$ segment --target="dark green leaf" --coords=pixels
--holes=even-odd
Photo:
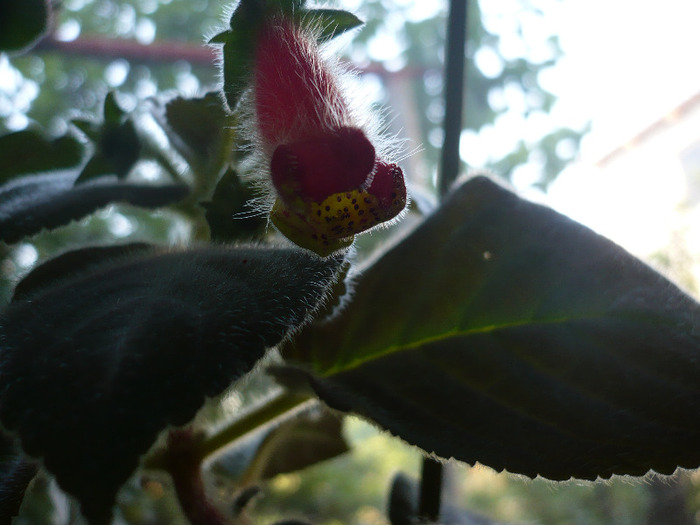
[[[64,135],[55,139],[49,139],[39,131],[27,129],[5,135],[0,138],[0,184],[19,175],[43,172],[73,167],[81,162],[84,147],[73,135]]]
[[[173,147],[183,156],[198,175],[211,178],[215,181],[219,175],[223,165],[231,155],[234,123],[224,107],[220,94],[216,93],[208,93],[204,97],[191,99],[178,97],[168,102],[165,107],[165,130]]]
[[[37,233],[43,229],[50,229],[58,227],[85,216],[113,202],[125,202],[138,206],[153,208],[173,203],[185,197],[188,191],[187,186],[177,185],[153,186],[123,183],[110,180],[101,180],[75,186],[75,172],[55,172],[46,174],[17,178],[0,187],[0,241],[11,243],[16,242],[22,238]]]
[[[18,511],[27,487],[37,470],[36,464],[25,459],[14,439],[3,432],[0,432],[0,525],[9,525]]]
[[[314,374],[307,377],[319,394],[334,407],[363,414],[409,442],[439,455],[528,475],[555,479],[608,477],[614,474],[642,475],[650,469],[669,474],[678,466],[693,468],[700,466],[700,423],[696,416],[700,407],[700,306],[674,285],[611,242],[550,209],[523,200],[481,176],[459,187],[436,213],[365,272],[357,282],[354,296],[336,317],[301,334],[294,347],[286,348],[285,357],[311,365]]]
[[[325,42],[347,31],[360,26],[364,23],[353,14],[347,11],[332,9],[310,9],[303,12],[301,16],[309,17],[317,23],[321,29],[319,36],[319,42]]]
[[[223,44],[223,76],[224,84],[223,89],[228,108],[234,110],[243,92],[248,88],[253,65],[255,44],[260,25],[265,15],[265,8],[263,2],[251,1],[242,1],[235,9],[230,20],[230,31],[221,33],[212,39],[209,43]]]
[[[9,0],[0,0],[0,51],[15,51],[28,47],[42,36],[47,29],[50,16],[50,9],[48,0],[24,0],[20,2]]]
[[[101,124],[81,119],[77,119],[72,122],[94,143],[95,150],[93,155],[84,167],[77,179],[76,184],[104,175],[115,175],[119,178],[125,178],[140,157],[142,145],[133,122],[118,104],[114,92],[109,92],[105,99],[103,113],[105,121]]]
[[[71,123],[75,126],[91,140],[91,141],[96,142],[99,140],[100,126],[97,122],[85,119],[76,118],[71,120]]]
[[[139,158],[141,150],[141,143],[132,120],[127,120],[120,124],[105,123],[101,130],[98,140],[95,145],[96,150],[93,156],[88,162],[75,183],[81,183],[96,177],[104,175],[115,175],[119,178],[125,178]]]
[[[217,242],[229,242],[239,240],[248,240],[260,237],[265,231],[268,220],[266,215],[250,207],[251,200],[256,196],[254,189],[250,184],[242,181],[234,170],[228,170],[217,184],[211,202],[201,203],[206,209],[205,217],[209,225],[212,239]]]
[[[255,435],[250,437],[245,446],[237,448],[220,460],[216,469],[234,476],[243,484],[250,484],[269,479],[279,474],[290,473],[338,456],[348,451],[349,447],[342,433],[343,418],[319,406],[315,407],[273,428],[264,428]]]
[[[101,258],[81,272],[13,301],[0,318],[1,364],[0,369],[0,419],[5,427],[17,433],[27,454],[40,458],[64,489],[77,497],[87,518],[93,523],[105,523],[109,518],[115,493],[137,466],[138,459],[153,443],[158,433],[167,425],[182,425],[189,421],[207,397],[218,395],[239,377],[248,372],[265,351],[306,320],[328,289],[340,259],[322,259],[299,250],[212,247],[169,253],[141,252],[108,261]]]
[[[103,118],[105,123],[121,124],[124,120],[126,116],[125,112],[119,105],[117,101],[115,92],[111,91],[106,95],[103,108]]]
[[[320,29],[319,41],[326,41],[362,24],[358,18],[346,11],[331,9],[305,9],[305,0],[276,0],[265,3],[253,0],[240,2],[230,19],[230,30],[218,34],[209,41],[213,44],[223,44],[223,63],[224,93],[229,109],[234,110],[244,91],[249,87],[253,66],[255,45],[259,29],[265,18],[281,12],[285,16],[292,17],[302,24],[317,25]]]
[[[90,267],[100,263],[155,249],[154,246],[144,243],[128,243],[130,244],[93,247],[80,249],[67,252],[48,261],[35,268],[19,282],[14,291],[13,301],[21,300],[34,294],[60,280],[76,276]]]

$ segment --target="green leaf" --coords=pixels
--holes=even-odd
[[[343,10],[329,9],[310,9],[303,12],[301,16],[308,17],[313,20],[322,29],[318,38],[319,42],[324,42],[362,25],[362,21],[352,13]]]
[[[255,435],[247,438],[245,446],[235,448],[220,460],[214,468],[216,471],[235,476],[239,483],[244,485],[270,479],[277,475],[294,472],[318,463],[338,456],[348,451],[349,446],[342,433],[343,418],[319,406],[314,407],[277,426],[264,428]]]
[[[57,277],[44,288],[30,287],[31,293],[20,295],[0,316],[0,422],[18,435],[25,453],[42,459],[44,466],[54,474],[60,486],[79,499],[83,513],[92,524],[108,522],[114,497],[158,435],[167,425],[181,426],[191,420],[206,398],[221,394],[231,383],[249,371],[264,352],[308,319],[330,285],[341,259],[322,259],[298,250],[209,247],[179,252],[144,251],[98,256],[88,253],[91,263],[76,275],[60,276],[66,260],[51,263],[45,273]]]
[[[240,2],[230,20],[230,30],[215,35],[208,43],[213,44],[223,44],[223,61],[224,93],[229,108],[233,111],[244,92],[249,86],[254,63],[254,51],[259,30],[265,19],[280,13],[285,16],[294,18],[298,23],[321,27],[319,41],[326,41],[362,24],[358,18],[346,11],[331,9],[306,9],[304,0],[275,0],[268,3],[255,0]]]
[[[110,91],[106,95],[103,108],[103,118],[105,123],[121,124],[126,118],[126,113],[119,105],[116,99],[116,94],[114,91]]]
[[[51,14],[49,2],[45,0],[24,0],[20,2],[9,0],[2,0],[0,4],[0,51],[16,51],[28,47],[39,39],[46,32]]]
[[[130,244],[92,247],[67,252],[35,268],[18,283],[14,290],[13,301],[21,300],[39,292],[48,287],[55,281],[70,276],[77,276],[83,271],[103,262],[125,257],[154,249],[154,246],[144,243],[128,243]]]
[[[28,485],[36,473],[37,467],[35,463],[25,459],[14,439],[3,432],[0,432],[0,523],[10,523],[12,517],[16,516],[21,504]]]
[[[110,180],[100,180],[75,186],[76,175],[74,172],[54,172],[45,174],[16,178],[0,187],[0,240],[11,244],[45,229],[53,229],[83,217],[113,202],[123,202],[148,208],[155,208],[176,202],[184,198],[189,190],[187,186],[179,185],[153,185],[131,184]]]
[[[440,208],[413,233],[365,271],[357,281],[353,298],[336,316],[303,332],[284,352],[286,358],[311,368],[311,373],[298,369],[330,406],[363,414],[407,441],[440,456],[528,475],[555,479],[608,477],[614,474],[643,475],[650,469],[669,474],[678,466],[693,468],[700,466],[700,424],[696,416],[700,408],[700,306],[671,283],[613,243],[552,210],[521,199],[482,176],[461,185]]]
[[[230,30],[216,35],[209,43],[223,44],[223,76],[224,84],[223,89],[226,101],[230,110],[234,110],[242,95],[249,86],[253,65],[255,44],[260,25],[265,15],[265,8],[263,3],[255,1],[243,1],[237,6],[230,19]]]
[[[52,140],[39,131],[28,129],[0,136],[0,184],[20,175],[43,172],[73,167],[80,163],[83,153],[83,145],[73,135],[64,135]]]
[[[219,93],[207,93],[204,97],[190,99],[179,97],[168,102],[165,106],[165,116],[164,129],[172,145],[190,165],[198,176],[216,180],[220,173],[224,164],[229,158],[233,149],[234,123],[224,107]]]
[[[135,126],[133,122],[118,104],[114,93],[110,92],[106,96],[103,109],[104,121],[101,125],[87,120],[77,119],[73,121],[74,125],[84,133],[94,143],[95,151],[84,167],[76,181],[77,184],[105,175],[115,175],[119,178],[125,178],[140,157],[142,145]]]
[[[241,180],[234,170],[228,170],[221,179],[217,185],[211,201],[202,204],[206,209],[205,216],[209,226],[212,240],[216,242],[227,242],[260,238],[264,233],[267,227],[268,220],[266,215],[250,207],[251,200],[256,196],[255,190],[250,183]]]

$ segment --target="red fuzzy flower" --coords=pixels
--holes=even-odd
[[[396,217],[405,207],[407,198],[402,170],[395,164],[382,160],[352,111],[333,68],[321,57],[315,38],[296,21],[280,16],[267,19],[260,30],[255,52],[253,86],[253,100],[258,138],[277,195],[270,218],[282,233],[298,244],[324,255],[351,243],[354,235]]]

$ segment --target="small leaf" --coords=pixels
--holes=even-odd
[[[53,229],[83,217],[113,202],[125,202],[133,205],[154,208],[176,202],[187,195],[188,187],[180,185],[165,185],[161,186],[130,184],[106,180],[101,180],[75,186],[75,172],[54,172],[46,174],[17,178],[0,187],[0,240],[9,243],[17,242],[24,237],[37,233],[44,229]]]
[[[103,118],[105,123],[110,123],[119,124],[123,122],[126,116],[126,112],[120,107],[116,99],[116,95],[114,91],[110,91],[105,98],[103,109]]]
[[[217,185],[211,201],[202,204],[206,210],[205,216],[209,226],[212,240],[216,242],[228,242],[242,240],[249,240],[261,237],[264,233],[267,227],[268,220],[265,214],[250,207],[251,200],[256,196],[255,191],[251,184],[241,180],[235,170],[228,170],[223,176]]]
[[[320,406],[316,406],[275,427],[263,429],[246,440],[247,446],[235,448],[219,461],[215,469],[236,477],[241,484],[250,484],[270,479],[279,474],[291,473],[338,456],[348,451],[349,446],[342,433],[343,418]]]
[[[232,149],[234,123],[231,116],[227,114],[219,93],[209,93],[202,97],[190,99],[179,97],[168,102],[165,106],[165,121],[164,129],[172,145],[190,165],[197,175],[206,177],[214,180],[218,177],[225,162],[229,159]]]
[[[76,118],[71,120],[71,123],[90,139],[91,141],[95,142],[99,140],[100,126],[99,124],[93,121],[85,119]]]
[[[48,27],[51,14],[49,1],[45,0],[23,0],[22,2],[4,1],[0,2],[0,51],[16,51],[30,46],[43,36]]]
[[[28,129],[0,136],[0,163],[2,167],[0,174],[0,184],[20,175],[43,172],[73,167],[80,163],[83,153],[83,146],[73,135],[65,135],[51,140],[39,131]]]
[[[409,442],[445,458],[453,457],[471,464],[478,461],[495,469],[554,479],[609,477],[614,474],[644,475],[650,469],[669,474],[678,467],[700,467],[700,422],[700,305],[660,275],[606,239],[550,209],[523,200],[481,176],[461,185],[434,215],[362,274],[346,307],[328,321],[308,328],[284,352],[285,357],[311,367],[314,373],[300,371],[330,406],[363,414]]]
[[[142,146],[134,123],[117,103],[114,92],[109,92],[106,97],[103,110],[104,120],[102,124],[81,119],[72,120],[74,124],[94,143],[95,151],[84,167],[77,179],[76,184],[105,175],[115,175],[119,178],[125,178],[140,157]]]
[[[193,417],[206,398],[220,394],[235,380],[249,371],[267,348],[278,343],[290,331],[305,322],[329,287],[341,259],[323,259],[294,250],[213,247],[166,253],[153,252],[123,253],[110,262],[99,256],[78,274],[53,281],[51,286],[20,295],[0,317],[1,364],[0,369],[0,420],[5,427],[16,432],[27,455],[41,458],[63,489],[79,498],[83,512],[91,523],[108,522],[115,493],[137,466],[138,458],[152,445],[158,433],[168,425],[183,425]]]
[[[324,42],[362,25],[362,21],[352,13],[343,10],[329,9],[311,9],[305,11],[302,16],[307,16],[320,26],[321,30],[318,38],[319,42]]]
[[[230,110],[234,110],[240,98],[249,85],[249,78],[252,72],[254,50],[259,28],[265,14],[263,3],[254,1],[243,1],[238,4],[230,19],[230,30],[216,35],[210,43],[223,44],[223,76],[224,84],[223,89],[226,101]]]

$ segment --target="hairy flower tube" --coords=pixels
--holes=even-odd
[[[351,107],[335,67],[322,57],[312,32],[298,21],[279,14],[266,20],[259,31],[254,56],[253,87],[253,102],[258,142],[274,188],[276,198],[271,213],[271,220],[280,231],[297,244],[325,256],[352,243],[354,235],[396,217],[405,207],[407,198],[403,172],[396,164],[385,160],[369,139],[362,120]]]

